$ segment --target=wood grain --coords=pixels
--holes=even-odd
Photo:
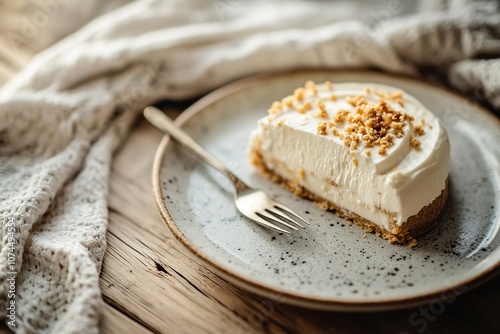
[[[152,334],[152,332],[120,312],[108,304],[105,304],[104,311],[101,319],[100,332],[104,334],[113,333],[123,333],[146,334]]]

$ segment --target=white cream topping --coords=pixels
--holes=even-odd
[[[288,179],[293,179],[313,193],[388,230],[392,221],[401,225],[440,195],[444,188],[449,169],[450,151],[448,137],[439,119],[413,97],[403,92],[403,106],[395,101],[389,101],[389,105],[395,110],[402,111],[414,117],[414,121],[406,120],[403,129],[404,133],[401,138],[395,137],[393,145],[388,148],[385,154],[379,154],[380,146],[368,147],[361,141],[355,150],[345,146],[343,140],[329,131],[325,134],[318,134],[318,122],[331,120],[340,109],[354,113],[356,108],[346,101],[346,97],[362,95],[370,103],[377,103],[381,98],[373,92],[395,92],[400,90],[394,87],[378,84],[354,83],[335,83],[333,88],[328,85],[317,85],[317,93],[307,89],[301,102],[295,99],[291,107],[285,106],[278,111],[259,120],[258,127],[252,134],[250,145],[261,151],[265,164],[276,173]],[[324,101],[327,117],[321,117],[321,111],[317,104],[318,99]],[[418,135],[413,127],[421,124],[423,118],[425,134]],[[307,101],[313,107],[304,113],[296,111]],[[418,149],[411,147],[410,137],[416,137],[421,143]],[[339,122],[334,125],[340,134],[344,133],[345,122]],[[331,101],[332,93],[337,98]],[[365,92],[366,86],[370,89],[369,93]]]

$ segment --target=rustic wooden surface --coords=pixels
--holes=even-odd
[[[415,312],[422,314],[432,306],[382,313],[344,313],[313,311],[285,305],[279,302],[255,296],[231,285],[202,265],[179,244],[162,222],[156,210],[151,189],[151,173],[153,158],[162,135],[144,120],[139,120],[115,157],[110,180],[108,243],[101,274],[101,289],[105,305],[101,321],[101,332],[110,334],[139,333],[355,333],[500,333],[500,276],[447,304],[442,312],[436,315],[430,314],[424,322],[425,316],[418,316],[413,323],[410,319]],[[0,52],[0,85],[20,69],[19,59],[9,59],[8,54]],[[182,109],[166,102],[164,110],[174,118]],[[9,332],[5,325],[0,325],[0,334]]]

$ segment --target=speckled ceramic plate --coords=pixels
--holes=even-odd
[[[500,237],[497,233],[500,225],[500,125],[496,118],[467,99],[435,86],[412,79],[371,72],[346,72],[308,71],[267,76],[244,80],[220,89],[197,102],[176,121],[201,144],[250,184],[267,192],[304,215],[312,225],[292,235],[281,235],[246,220],[238,214],[233,204],[231,185],[223,177],[165,138],[159,147],[154,164],[153,181],[158,208],[165,222],[177,238],[212,269],[230,282],[267,298],[301,306],[321,309],[358,311],[381,310],[412,306],[441,298],[448,301],[496,274],[500,267]],[[321,211],[310,201],[298,198],[258,174],[247,162],[247,147],[249,134],[256,125],[257,119],[265,115],[271,102],[288,94],[309,79],[318,82],[329,80],[335,83],[349,81],[382,83],[402,88],[419,99],[442,119],[450,137],[452,152],[449,201],[438,225],[419,239],[416,248],[388,244],[385,240],[370,234],[331,213]]]

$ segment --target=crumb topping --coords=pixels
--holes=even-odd
[[[317,133],[321,135],[326,135],[327,133],[327,122],[319,122],[317,128]]]
[[[389,92],[377,91],[374,93],[382,99],[393,101],[397,103],[402,106],[404,106],[403,96],[403,92],[401,91]]]
[[[317,100],[316,102],[316,106],[319,110],[316,116],[322,118],[328,118],[329,116],[325,106],[325,103],[321,100]]]
[[[401,138],[404,132],[405,122],[414,120],[412,116],[402,111],[396,110],[390,106],[386,100],[381,99],[376,103],[364,103],[365,99],[359,96],[352,99],[356,106],[355,113],[351,114],[347,117],[348,124],[344,127],[344,131],[350,134],[351,141],[343,143],[347,146],[351,146],[353,139],[357,141],[354,137],[360,138],[366,147],[370,147],[379,146],[379,154],[383,155],[387,153],[387,149],[394,145],[394,141],[395,137]]]
[[[404,107],[404,93],[400,91],[387,92],[383,91],[375,91],[368,87],[364,88],[364,94],[346,97],[344,102],[352,107],[352,111],[340,108],[335,111],[330,109],[330,114],[327,110],[327,103],[337,102],[338,98],[334,91],[334,85],[329,81],[325,81],[323,87],[320,86],[320,94],[318,98],[318,87],[314,82],[309,80],[304,86],[295,89],[294,94],[273,103],[269,110],[269,114],[277,114],[289,108],[303,114],[306,120],[316,117],[323,119],[317,122],[316,132],[320,135],[326,135],[331,134],[341,140],[353,153],[362,145],[367,148],[364,152],[368,156],[372,155],[371,148],[375,148],[380,155],[386,155],[390,147],[394,146],[396,139],[404,136],[405,131],[409,131],[407,124],[408,122],[412,124],[415,136],[410,136],[410,147],[417,150],[421,148],[421,141],[415,137],[425,135],[425,127],[433,128],[421,118],[419,123],[415,122],[414,117],[394,106],[394,102]],[[356,167],[359,163],[354,154],[353,162]],[[374,98],[379,100],[371,103],[367,99],[373,101]],[[278,126],[282,125],[285,121],[279,121]],[[338,102],[341,106],[343,102]]]
[[[310,102],[305,102],[302,106],[298,107],[297,110],[298,112],[303,114],[312,109],[312,104],[311,106]]]
[[[294,96],[297,101],[302,101],[304,97],[305,91],[305,89],[301,87],[294,90]]]
[[[311,91],[313,95],[317,95],[317,87],[315,83],[313,81],[309,80],[305,83],[305,89]]]
[[[418,126],[414,126],[415,133],[420,136],[424,135],[425,133],[425,131],[423,125],[416,125]]]
[[[340,134],[338,130],[335,126],[335,123],[333,122],[328,122],[328,124],[330,127],[333,135],[337,137],[339,137]]]
[[[282,110],[283,107],[281,102],[277,101],[274,101],[272,105],[271,104],[271,108],[275,108],[279,110]]]
[[[352,96],[346,97],[345,101],[351,105],[355,107],[357,107],[368,104],[368,103],[364,97],[365,96],[359,95],[357,96]]]
[[[270,108],[269,107],[268,113],[271,114],[276,114],[280,112],[283,108],[283,107],[282,103],[278,101],[274,101]]]
[[[287,107],[292,107],[293,105],[294,100],[293,96],[288,96],[282,99],[282,104]]]
[[[334,116],[333,118],[334,122],[339,123],[343,123],[346,119],[348,114],[349,116],[350,112],[346,110],[338,110]]]

